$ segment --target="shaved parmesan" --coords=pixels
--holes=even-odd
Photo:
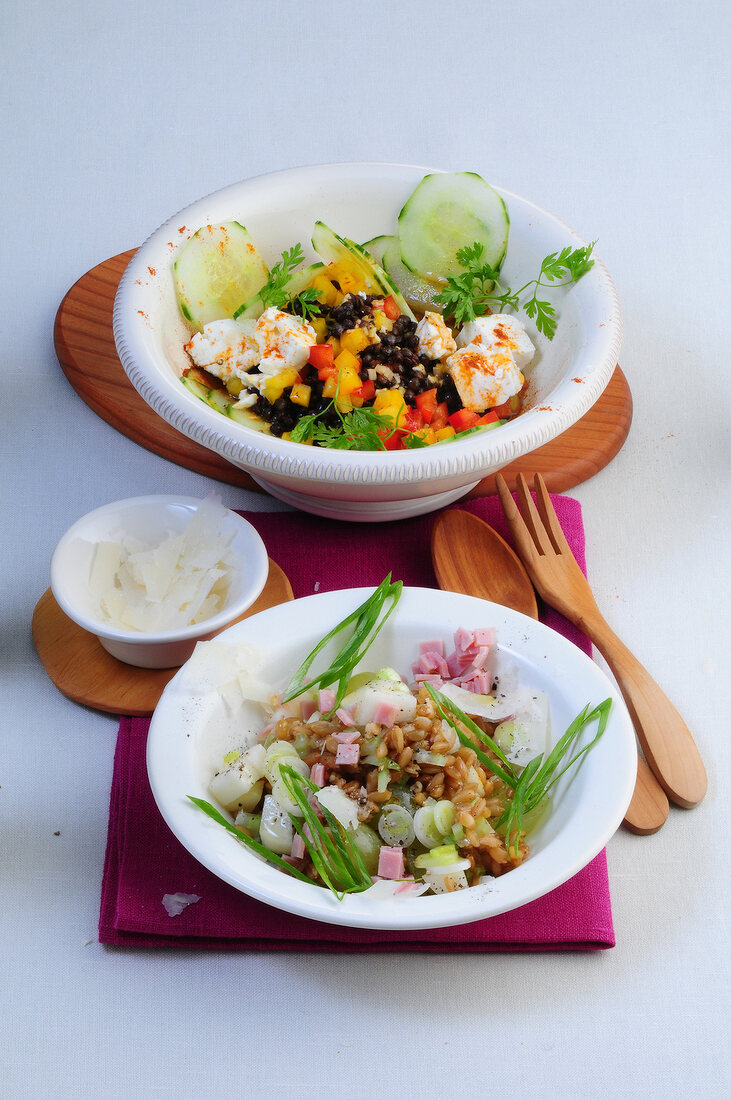
[[[211,495],[201,502],[184,531],[167,535],[156,544],[146,545],[134,538],[124,536],[118,543],[107,540],[95,544],[91,562],[89,582],[97,613],[101,620],[130,631],[153,633],[180,629],[212,618],[224,608],[237,562],[231,546],[235,528],[227,523],[228,511]]]

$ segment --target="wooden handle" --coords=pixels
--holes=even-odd
[[[669,811],[669,804],[667,796],[643,758],[638,756],[637,776],[633,796],[624,818],[623,825],[632,832],[641,835],[649,835],[658,831],[666,821]]]
[[[617,680],[632,718],[636,733],[647,762],[671,801],[684,808],[691,808],[701,801],[707,790],[706,772],[698,750],[688,729],[679,713],[647,671],[611,629],[599,612],[582,617],[581,625],[603,655]]]

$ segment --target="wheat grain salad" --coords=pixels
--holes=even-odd
[[[402,586],[387,577],[365,602],[331,630],[305,658],[283,693],[275,694],[261,677],[242,672],[239,682],[243,694],[262,708],[262,724],[256,739],[228,752],[208,784],[212,801],[191,800],[253,852],[295,878],[327,888],[337,896],[364,891],[387,899],[456,892],[517,869],[530,856],[529,831],[550,812],[550,791],[555,781],[597,742],[607,723],[610,701],[587,706],[554,745],[547,695],[520,682],[516,669],[504,658],[492,628],[460,629],[449,639],[436,636],[421,643],[410,670],[363,671],[363,656],[397,605]],[[336,642],[342,646],[326,668],[319,667]]]

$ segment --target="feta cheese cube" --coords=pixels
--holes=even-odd
[[[463,326],[456,340],[457,348],[475,345],[484,351],[491,349],[510,353],[520,372],[531,362],[535,353],[535,348],[522,323],[518,318],[507,314],[494,314],[477,318]]]
[[[433,360],[444,360],[455,351],[457,346],[449,328],[445,323],[441,315],[435,312],[427,311],[419,322],[415,330],[419,341],[419,353]]]
[[[195,364],[224,381],[233,376],[241,377],[249,370],[258,364],[260,356],[259,345],[254,334],[255,323],[249,320],[239,321],[231,319],[223,319],[205,325],[203,331],[195,334],[185,348]]]
[[[447,361],[447,366],[464,408],[479,413],[502,404],[521,390],[524,379],[509,351],[492,349],[486,351],[477,344],[470,344],[457,350]]]
[[[316,342],[316,334],[314,328],[302,318],[271,307],[258,318],[253,332],[259,348],[259,368],[262,375],[272,376],[287,368],[299,369],[308,361],[310,349]]]

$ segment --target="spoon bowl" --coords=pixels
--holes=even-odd
[[[513,550],[491,526],[471,513],[460,509],[454,509],[442,513],[436,520],[432,530],[431,545],[432,562],[439,586],[444,590],[475,596],[513,609],[535,619],[539,617],[534,589],[526,570]]]

